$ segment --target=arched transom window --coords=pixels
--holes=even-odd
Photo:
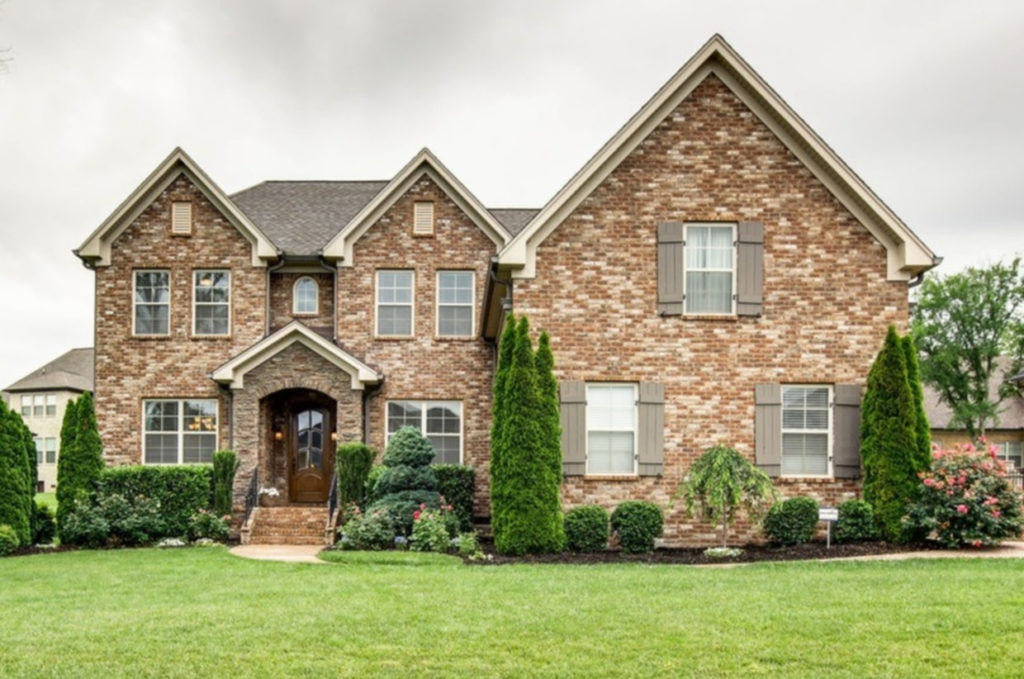
[[[293,313],[298,314],[316,314],[318,311],[318,285],[314,279],[308,276],[303,276],[295,282],[293,290]]]

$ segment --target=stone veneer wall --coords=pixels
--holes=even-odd
[[[333,289],[333,274],[323,272],[313,273],[284,273],[276,272],[271,275],[271,300],[270,304],[271,322],[271,331],[279,329],[293,320],[299,320],[311,328],[320,331],[330,338],[333,321],[334,294]],[[313,314],[293,314],[293,288],[296,281],[304,277],[311,277],[318,284],[318,311]]]
[[[684,100],[538,248],[536,279],[515,281],[515,312],[529,314],[534,329],[551,333],[558,378],[591,381],[655,381],[665,385],[665,475],[617,480],[573,476],[563,485],[564,508],[596,502],[610,508],[623,499],[647,499],[666,506],[690,464],[708,447],[723,442],[754,458],[754,385],[767,382],[863,384],[890,322],[904,328],[908,312],[906,283],[886,281],[886,250],[718,79],[711,75]],[[659,317],[657,309],[656,223],[667,220],[690,222],[756,220],[765,224],[764,315],[760,318]],[[786,496],[806,494],[832,505],[859,494],[859,481],[810,479],[777,479],[777,484]],[[669,543],[706,544],[714,541],[714,529],[686,516],[680,501],[666,515],[666,538]],[[757,539],[760,535],[744,520],[735,532],[737,542]]]

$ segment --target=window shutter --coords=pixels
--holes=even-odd
[[[781,416],[781,386],[777,384],[760,384],[755,386],[755,464],[771,477],[781,476],[782,429]]]
[[[761,316],[763,312],[764,246],[764,225],[760,222],[742,221],[738,225],[737,262],[737,316]]]
[[[562,381],[560,387],[563,473],[567,476],[577,476],[585,474],[586,461],[586,387],[584,381]]]
[[[192,206],[191,202],[172,202],[172,222],[171,229],[173,235],[190,235],[192,230]]]
[[[639,389],[638,416],[638,471],[640,476],[656,476],[664,473],[664,385],[658,383],[640,382]]]
[[[414,202],[414,218],[413,233],[416,235],[429,235],[434,233],[434,202]]]
[[[833,454],[833,474],[835,478],[859,478],[861,470],[860,441],[860,413],[861,389],[860,385],[838,384],[834,388],[834,406],[833,419],[834,431]]]
[[[683,311],[684,242],[682,222],[662,222],[658,224],[657,239],[658,310],[660,315],[681,315]]]

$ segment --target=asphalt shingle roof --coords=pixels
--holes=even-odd
[[[998,423],[989,428],[996,429],[1019,429],[1024,428],[1024,397],[1010,395],[1000,403]],[[952,410],[944,403],[940,402],[937,391],[929,386],[924,384],[924,406],[930,425],[934,429],[948,429],[952,416]],[[989,397],[993,399],[998,398],[999,384],[1008,366],[1008,360],[1004,357],[998,357],[997,366],[989,386]]]
[[[4,389],[9,392],[42,391],[53,390],[92,391],[94,381],[94,351],[92,347],[73,349],[22,378]]]

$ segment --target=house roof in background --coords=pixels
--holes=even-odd
[[[63,390],[82,392],[92,390],[94,381],[94,350],[90,347],[73,349],[32,372],[4,389],[4,391],[13,392]]]
[[[930,425],[932,429],[964,429],[960,427],[953,428],[949,426],[952,415],[951,409],[945,404],[939,401],[938,391],[924,384],[924,406]],[[999,421],[990,429],[1024,429],[1024,397],[1018,396],[1009,396],[1002,402],[999,412]],[[1008,359],[1004,357],[998,357],[996,373],[1000,379],[993,379],[989,386],[989,398],[998,398],[998,392],[1001,378],[1005,373],[1008,367]],[[1019,376],[1013,376],[1009,381],[1016,380]]]

